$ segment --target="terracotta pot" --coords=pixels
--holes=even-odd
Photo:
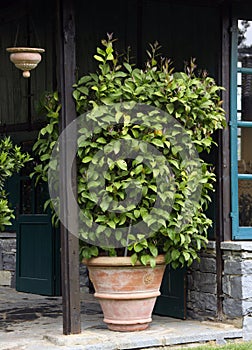
[[[89,275],[95,289],[95,295],[99,300],[104,316],[104,321],[110,330],[119,331],[137,331],[146,329],[152,321],[152,313],[156,299],[160,294],[160,287],[165,268],[165,260],[163,255],[159,255],[157,259],[156,267],[144,266],[139,263],[135,266],[131,266],[130,257],[101,257],[83,260],[83,263],[87,265],[89,271]]]
[[[23,70],[23,77],[27,78],[30,77],[30,70],[31,70],[37,67],[38,63],[41,61],[41,57],[40,53],[44,52],[46,50],[39,48],[18,47],[14,47],[12,48],[7,48],[6,50],[11,53],[10,58],[11,62],[13,62],[17,68]]]

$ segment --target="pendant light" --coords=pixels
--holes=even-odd
[[[16,45],[19,32],[19,26],[18,24],[17,31],[14,46],[12,47],[7,48],[6,51],[10,53],[10,61],[14,63],[15,66],[19,69],[23,71],[23,77],[25,78],[29,78],[30,76],[30,70],[31,70],[37,67],[42,58],[40,54],[46,51],[42,48],[24,46],[18,47]],[[36,34],[34,24],[33,25],[35,34]]]

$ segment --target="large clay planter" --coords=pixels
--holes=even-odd
[[[110,330],[119,331],[137,331],[146,329],[152,320],[152,313],[156,299],[160,294],[160,287],[165,268],[165,260],[163,255],[159,255],[157,259],[156,267],[144,266],[139,263],[135,266],[131,266],[130,257],[101,257],[83,260],[83,263],[87,265],[89,271],[89,275],[95,289],[95,296],[99,300],[104,316],[104,321]]]
[[[18,47],[11,47],[13,48],[9,48],[5,49],[10,53],[10,58],[11,62],[13,62],[17,68],[23,71],[23,77],[27,78],[30,77],[30,70],[31,70],[37,67],[38,63],[41,61],[41,57],[40,53],[44,52],[45,50],[40,48]]]

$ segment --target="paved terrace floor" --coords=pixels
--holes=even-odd
[[[181,320],[165,317],[153,316],[153,322],[147,330],[138,332],[130,332],[124,333],[111,331],[107,329],[104,323],[100,307],[92,294],[85,294],[81,303],[82,317],[82,331],[80,335],[75,335],[65,336],[62,332],[62,316],[61,297],[48,297],[26,293],[16,292],[14,289],[6,287],[0,287],[0,350],[100,350],[147,349],[151,350],[156,349],[174,349],[175,346],[182,345],[194,345],[200,343],[212,342],[222,344],[228,341],[237,341],[242,340],[242,330],[223,323],[202,322],[190,320]]]

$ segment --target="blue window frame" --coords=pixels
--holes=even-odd
[[[241,240],[252,239],[252,21],[236,19],[233,21],[232,30],[231,61],[231,109],[230,124],[231,146],[231,195],[232,201],[231,205],[232,209],[231,215],[232,221],[232,238],[235,240]]]

